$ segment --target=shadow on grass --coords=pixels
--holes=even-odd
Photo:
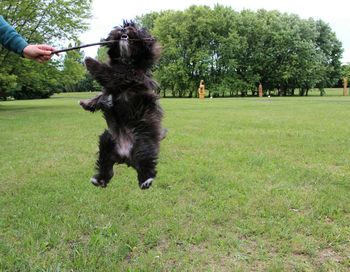
[[[0,105],[0,113],[3,112],[9,112],[13,111],[20,112],[24,111],[41,110],[49,110],[53,111],[57,110],[61,110],[65,108],[70,108],[73,106],[69,105],[35,105],[37,106],[26,105],[20,106],[22,105]]]

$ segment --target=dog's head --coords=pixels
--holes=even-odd
[[[151,67],[158,59],[160,55],[160,47],[154,38],[150,35],[146,29],[142,28],[138,28],[136,24],[132,21],[124,21],[123,25],[114,28],[109,34],[105,41],[117,41],[108,44],[108,53],[110,60],[111,64],[122,61],[122,62],[135,65],[138,69],[147,69]]]

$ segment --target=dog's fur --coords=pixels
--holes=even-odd
[[[96,163],[97,174],[91,178],[91,182],[97,186],[106,187],[113,175],[113,165],[123,163],[133,167],[137,172],[140,189],[148,189],[156,175],[156,166],[158,157],[160,142],[165,136],[166,130],[162,129],[161,124],[163,112],[158,102],[159,97],[155,92],[157,85],[152,78],[151,69],[160,56],[160,47],[145,29],[138,28],[134,22],[124,21],[123,26],[114,28],[105,41],[118,41],[107,45],[109,59],[109,63],[101,63],[91,58],[84,60],[89,73],[104,87],[102,94],[94,98],[80,101],[80,105],[86,110],[93,112],[100,109],[103,113],[109,128],[100,135],[98,159]]]

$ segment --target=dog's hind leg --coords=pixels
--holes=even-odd
[[[156,169],[157,160],[158,152],[157,153],[158,148],[157,144],[151,143],[142,142],[142,143],[138,142],[134,148],[133,153],[134,168],[136,169],[138,176],[138,181],[140,189],[148,189],[151,185],[157,174]]]
[[[155,169],[156,163],[153,158],[145,158],[145,159],[138,162],[138,165],[136,169],[138,174],[138,178],[139,186],[142,189],[149,189],[152,184],[155,178],[157,173]]]
[[[99,148],[98,159],[96,163],[97,174],[91,178],[91,182],[96,186],[106,187],[108,183],[113,176],[113,166],[117,159],[116,155],[114,151],[115,143],[112,138],[111,134],[106,130],[100,135],[99,144]]]

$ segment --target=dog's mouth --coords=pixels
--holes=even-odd
[[[123,40],[128,40],[129,38],[127,34],[122,34],[120,39]]]

